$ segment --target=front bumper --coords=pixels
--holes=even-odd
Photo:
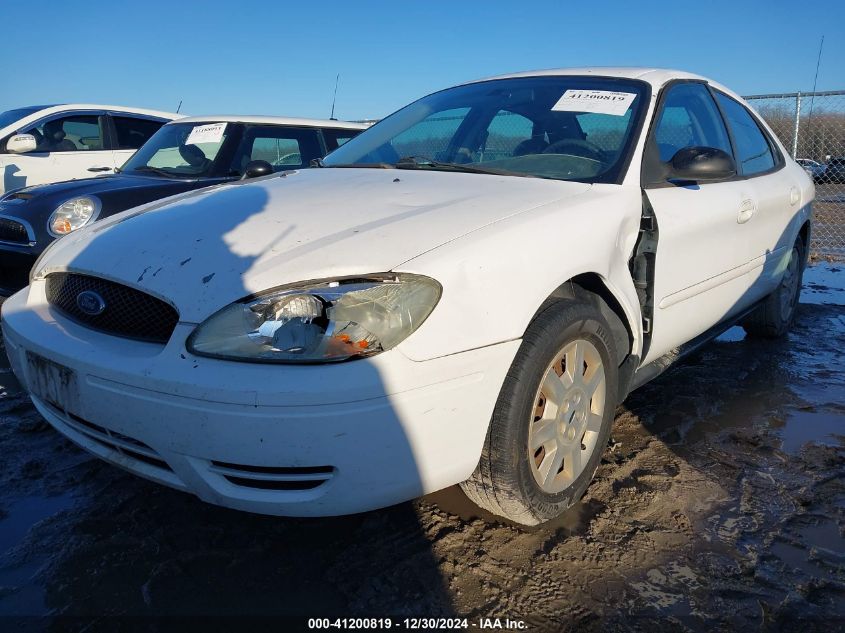
[[[237,363],[190,356],[183,344],[195,325],[181,323],[166,346],[129,341],[93,331],[59,316],[45,303],[42,281],[10,298],[3,306],[3,335],[12,369],[33,394],[34,405],[57,430],[95,455],[153,481],[192,493],[210,503],[258,513],[297,516],[340,515],[388,506],[465,480],[475,469],[498,393],[520,342],[514,341],[423,362],[413,362],[396,350],[367,359],[333,365],[295,366]],[[43,371],[58,371],[70,368],[72,379],[52,381],[61,387],[45,389]]]

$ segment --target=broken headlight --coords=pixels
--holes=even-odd
[[[430,314],[439,300],[442,287],[433,279],[413,274],[383,274],[357,278],[314,282],[281,288],[228,306],[202,323],[188,339],[187,348],[192,354],[239,361],[294,363],[313,363],[334,362],[370,356],[393,348],[415,331]]]

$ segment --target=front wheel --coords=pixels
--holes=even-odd
[[[778,286],[745,320],[742,325],[749,336],[764,338],[777,338],[782,336],[789,330],[795,317],[801,289],[805,257],[805,248],[803,240],[799,237],[793,246],[782,277]]]
[[[535,525],[554,518],[580,499],[593,477],[609,437],[618,391],[618,371],[611,329],[597,307],[587,303],[560,301],[542,312],[529,327],[501,390],[490,424],[479,464],[470,479],[460,485],[468,497],[479,506],[517,523]]]

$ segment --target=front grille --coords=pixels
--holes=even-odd
[[[169,340],[178,321],[178,313],[171,305],[144,292],[114,282],[91,276],[71,273],[52,273],[46,277],[46,294],[48,302],[70,318],[90,328],[114,335],[131,339],[164,344]],[[89,290],[100,296],[105,307],[99,314],[88,314],[79,307],[77,300],[80,294]]]
[[[212,461],[211,470],[223,476],[226,480],[235,485],[257,489],[280,491],[293,491],[310,490],[326,484],[334,475],[335,469],[331,466],[287,467],[243,465],[217,461]]]
[[[20,222],[7,218],[0,218],[0,241],[15,243],[28,244],[31,242],[30,237],[25,226]]]

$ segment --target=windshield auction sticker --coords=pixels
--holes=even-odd
[[[633,93],[596,90],[571,90],[565,92],[552,108],[553,111],[585,112],[620,116],[624,115],[637,95]]]
[[[207,143],[218,143],[222,140],[227,124],[223,122],[219,123],[207,124],[194,127],[185,141],[184,145]]]

